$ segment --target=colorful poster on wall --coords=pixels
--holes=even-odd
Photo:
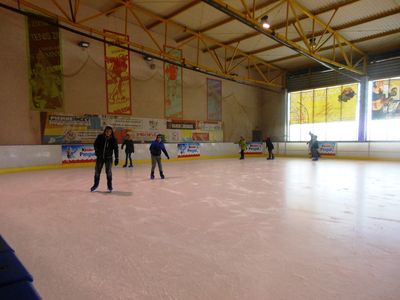
[[[213,123],[194,121],[187,121],[175,124],[185,126],[170,126],[174,129],[168,129],[167,120],[163,119],[135,118],[126,116],[104,115],[78,115],[54,113],[41,114],[41,122],[43,125],[43,133],[42,140],[44,144],[92,144],[99,133],[103,132],[105,126],[109,125],[113,127],[115,136],[120,144],[123,140],[128,132],[135,142],[149,142],[154,140],[157,134],[161,133],[165,135],[167,142],[190,142],[194,141],[209,142],[223,142],[223,137],[222,122],[217,122]],[[196,129],[198,124],[202,129]],[[187,127],[195,129],[183,129]]]
[[[356,116],[357,103],[358,93],[358,84],[350,84],[348,85],[343,85],[342,88],[340,95],[338,95],[338,99],[337,99],[341,104],[341,121],[351,121],[355,120]]]
[[[93,145],[77,144],[73,144],[75,145],[62,145],[62,164],[80,163],[96,162],[96,157]]]
[[[400,79],[396,79],[378,80],[372,82],[372,120],[389,119],[395,119],[400,118]]]
[[[314,95],[313,90],[309,90],[311,91],[307,91],[301,92],[301,111],[303,123],[313,123],[314,108],[313,103],[314,105]]]
[[[45,118],[44,123],[45,124],[44,128],[43,141],[44,144],[68,144],[72,143],[76,144],[87,143],[93,143],[98,134],[102,131],[100,116],[80,115],[76,115],[56,114],[48,113]]]
[[[290,123],[291,125],[295,124],[299,124],[303,123],[300,107],[301,107],[301,93],[299,92],[292,92],[294,93],[290,93]]]
[[[172,118],[181,119],[183,116],[183,101],[182,96],[183,92],[182,77],[182,68],[176,65],[165,62],[164,65],[164,82],[165,104],[165,118]],[[165,47],[165,51],[167,55],[172,57],[176,59],[176,60],[180,60],[182,56],[182,50],[168,47]]]
[[[130,68],[130,60],[129,51],[112,44],[104,43],[105,55],[106,79],[107,112],[109,114],[132,115],[131,104]],[[110,41],[115,44],[119,41],[124,41],[129,42],[129,36],[111,32],[105,30],[104,32],[107,36],[106,40]],[[119,42],[121,45],[128,46],[128,44],[123,42]]]
[[[331,87],[327,88],[327,122],[336,122],[341,120],[341,102],[337,100],[341,93],[341,86],[334,86],[336,87]]]
[[[207,120],[221,121],[222,119],[222,81],[213,79],[207,78]]]
[[[326,90],[325,88],[323,89],[318,89],[314,90],[314,123],[321,123],[326,122],[326,115],[327,117],[326,110],[326,105],[327,99],[326,94]]]
[[[177,156],[178,158],[193,157],[199,157],[200,155],[200,144],[198,143],[181,143],[177,144],[178,151]]]
[[[64,110],[63,89],[63,81],[60,48],[59,30],[57,26],[43,20],[47,20],[42,16],[28,15],[27,22],[28,32],[29,74],[30,96],[30,109],[35,111],[52,112],[61,112]],[[58,21],[47,19],[51,22],[55,23]]]

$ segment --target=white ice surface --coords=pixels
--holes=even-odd
[[[106,182],[103,170],[99,192],[90,193],[94,170],[90,168],[36,171],[0,175],[0,233],[15,250],[17,255],[34,277],[34,285],[45,300],[154,299],[211,299],[220,300],[243,299],[256,300],[301,299],[400,300],[400,164],[391,162],[374,162],[337,160],[277,159],[269,162],[264,158],[252,158],[242,161],[234,159],[176,162],[164,162],[165,179],[149,180],[149,165],[139,165],[131,169],[113,168],[114,193],[106,193]]]

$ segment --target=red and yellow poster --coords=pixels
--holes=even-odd
[[[131,104],[130,70],[130,59],[129,50],[121,48],[113,44],[120,43],[121,45],[128,46],[128,44],[123,42],[117,42],[122,40],[128,42],[129,38],[128,36],[116,33],[105,31],[107,38],[106,40],[112,42],[112,44],[104,43],[105,51],[106,82],[107,106],[107,111],[109,114],[132,115]]]
[[[164,81],[165,103],[165,118],[181,119],[183,116],[183,111],[182,88],[183,90],[182,81],[182,68],[176,65],[165,62],[164,65]],[[176,60],[180,60],[182,56],[182,50],[173,48],[167,47],[166,46],[165,51],[168,55],[175,58]]]
[[[59,30],[57,26],[50,23],[56,20],[47,19],[51,22],[45,22],[45,17],[32,15],[27,18],[28,35],[29,63],[30,109],[35,111],[52,112],[61,112],[64,110],[63,91],[63,81],[61,59],[60,49]]]

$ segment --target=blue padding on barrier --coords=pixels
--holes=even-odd
[[[39,295],[34,288],[30,282],[22,281],[24,282],[20,282],[0,287],[0,299],[3,300],[39,300],[41,299]]]
[[[2,252],[0,255],[0,287],[21,281],[33,281],[31,276],[22,264],[18,259],[13,252]]]
[[[7,243],[2,237],[0,234],[0,253],[3,252],[11,251],[14,252],[14,251]]]

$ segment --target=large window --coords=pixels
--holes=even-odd
[[[400,140],[400,99],[399,95],[400,91],[400,77],[387,79],[377,80],[369,82],[368,96],[368,119],[367,134],[368,140],[383,141],[396,141]]]
[[[358,139],[358,116],[359,94],[359,83],[309,90],[295,92],[289,93],[289,141],[306,141],[310,138],[309,133],[310,131],[317,135],[319,140],[346,141],[353,141]]]

